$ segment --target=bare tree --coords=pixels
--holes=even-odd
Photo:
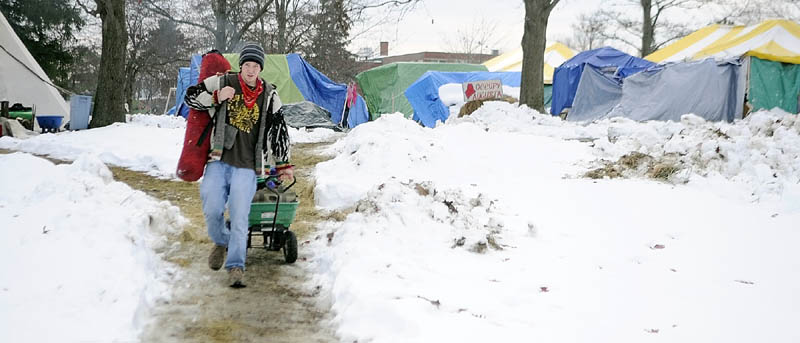
[[[559,0],[524,0],[525,8],[525,12],[524,31],[522,40],[523,54],[523,59],[521,80],[520,103],[525,104],[538,111],[544,113],[543,84],[543,76],[544,54],[546,42],[546,31],[550,13],[554,7],[558,4]]]
[[[601,47],[605,42],[604,32],[607,30],[608,22],[604,20],[599,16],[586,14],[584,13],[579,16],[578,22],[572,24],[573,34],[571,47],[583,51],[590,50]]]
[[[261,17],[265,15],[273,4],[275,0],[268,0],[260,3],[256,8],[252,5],[256,2],[244,0],[222,0],[200,1],[193,7],[193,11],[207,11],[210,5],[214,26],[208,25],[210,21],[191,17],[192,11],[183,11],[173,8],[162,0],[140,0],[146,9],[155,14],[180,24],[184,24],[211,33],[214,38],[214,47],[221,51],[231,51],[240,45],[243,36]]]
[[[314,5],[314,0],[275,0],[274,10],[261,17],[258,22],[245,35],[246,40],[258,42],[263,46],[266,52],[271,53],[283,54],[302,50],[308,43],[312,30],[312,20]],[[270,1],[268,0],[257,0],[257,2]]]
[[[95,95],[94,105],[90,127],[94,128],[106,126],[116,122],[125,122],[124,102],[125,66],[127,38],[125,0],[94,0],[95,6],[92,10],[87,5],[78,0],[78,4],[88,13],[101,19],[102,23],[102,49],[97,88]]]
[[[474,55],[484,53],[485,49],[499,45],[499,39],[496,37],[497,33],[497,24],[489,21],[484,18],[479,19],[473,19],[473,21],[459,28],[454,36],[444,38],[444,40],[450,52],[465,54],[469,63],[480,63],[481,61],[477,60]]]
[[[692,30],[683,25],[668,21],[665,17],[669,11],[684,11],[696,9],[709,0],[618,0],[606,8],[599,11],[597,16],[610,24],[603,34],[606,39],[617,41],[632,47],[639,51],[640,56],[646,56],[676,39],[684,36]],[[629,15],[630,9],[638,7],[642,17],[633,17]]]
[[[793,0],[717,0],[713,9],[715,12],[715,22],[723,24],[734,25],[749,25],[756,24],[766,19],[781,18],[796,21],[800,21],[800,2]]]

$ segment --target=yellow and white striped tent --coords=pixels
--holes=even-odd
[[[544,57],[544,84],[552,84],[553,75],[555,68],[574,56],[576,52],[562,43],[556,42],[546,46]],[[483,63],[490,72],[499,71],[521,71],[522,67],[523,54],[522,47],[516,49],[493,58]]]
[[[645,59],[658,63],[705,59],[711,57],[720,59],[743,56],[754,56],[761,59],[796,64],[800,64],[800,24],[787,20],[767,20],[756,25],[746,26],[729,26],[716,24],[705,27],[645,57]]]

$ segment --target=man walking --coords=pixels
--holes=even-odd
[[[270,166],[275,166],[280,177],[284,179],[292,177],[292,168],[289,162],[289,140],[288,131],[280,110],[281,102],[274,87],[259,77],[264,65],[264,51],[258,44],[247,44],[242,49],[239,56],[240,72],[210,77],[187,90],[186,102],[191,108],[208,110],[214,123],[211,138],[210,160],[207,164],[200,189],[204,213],[209,235],[214,244],[208,260],[210,269],[219,270],[224,265],[229,275],[229,286],[236,288],[245,287],[244,276],[248,230],[248,217],[252,200],[256,190],[256,179],[258,174],[267,175]],[[226,227],[224,214],[227,203],[231,227]]]

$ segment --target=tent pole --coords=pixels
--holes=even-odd
[[[168,93],[168,96],[166,100],[163,115],[166,115],[168,110],[169,101],[171,96],[176,90],[176,88],[175,87],[171,87]]]

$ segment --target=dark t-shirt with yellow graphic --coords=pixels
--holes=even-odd
[[[239,85],[237,78],[235,83],[228,82],[236,91],[234,97],[227,102],[227,124],[228,124],[238,129],[234,143],[231,149],[224,149],[221,160],[226,163],[235,167],[242,168],[255,168],[255,148],[258,137],[258,128],[260,124],[261,113],[258,104],[265,95],[266,91],[261,93],[257,102],[252,108],[248,109],[244,103],[242,92]]]

